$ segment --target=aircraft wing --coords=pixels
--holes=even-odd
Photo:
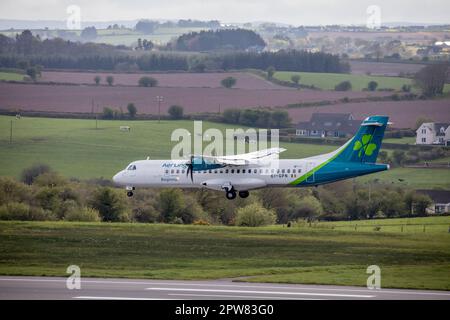
[[[236,166],[240,166],[252,164],[257,164],[266,160],[272,159],[282,152],[287,150],[283,148],[271,148],[244,154],[224,156],[205,156],[204,158],[216,163],[220,164]]]

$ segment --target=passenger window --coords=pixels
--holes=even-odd
[[[280,169],[277,169],[277,173],[280,173]]]
[[[285,169],[282,169],[282,173],[285,173]]]
[[[184,174],[185,172],[184,168],[181,172]]]
[[[246,169],[244,169],[243,168],[242,173],[245,173],[246,171]]]
[[[216,170],[214,170],[214,174],[217,174],[218,171]]]
[[[169,170],[166,169],[165,172],[167,175],[169,172]]]
[[[287,169],[287,173],[290,173],[290,169]]]
[[[177,172],[175,173],[179,174],[180,173],[179,169],[175,171]]]
[[[223,170],[220,170],[219,173],[222,174],[223,172]]]
[[[228,168],[227,170],[226,168],[225,173],[228,174],[229,172]]]
[[[266,169],[265,172],[267,175],[269,173],[269,169]]]
[[[296,173],[296,169],[293,169],[293,173]]]
[[[231,172],[233,175],[235,170],[233,169],[232,169]]]
[[[212,173],[212,170],[207,171],[210,173]]]
[[[240,173],[240,169],[237,169],[236,172],[238,175]]]
[[[175,173],[174,172],[173,168],[171,171],[171,174]]]
[[[271,173],[274,173],[275,172],[274,169],[271,169]]]
[[[253,173],[254,171],[255,175],[257,173],[257,169],[254,169]]]

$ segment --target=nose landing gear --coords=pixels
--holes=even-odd
[[[133,195],[133,190],[135,190],[135,187],[129,186],[126,187],[127,192],[127,196],[130,197],[134,196]]]

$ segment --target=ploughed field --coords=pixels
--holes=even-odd
[[[286,89],[286,87],[281,87],[250,73],[235,72],[231,73],[116,73],[94,72],[70,72],[44,71],[39,81],[44,82],[69,83],[80,84],[95,84],[94,77],[101,76],[100,84],[107,85],[106,77],[110,75],[114,77],[114,84],[118,85],[137,86],[140,78],[144,76],[148,76],[158,80],[158,86],[163,87],[198,87],[221,88],[221,80],[227,77],[232,77],[237,80],[235,88],[244,89]]]
[[[161,104],[161,113],[166,115],[168,108],[172,105],[182,105],[185,113],[208,112],[215,112],[222,111],[227,108],[244,108],[282,106],[290,104],[328,100],[337,100],[345,97],[354,98],[389,95],[393,93],[381,92],[345,92],[283,89],[272,90],[260,89],[238,89],[187,87],[158,87],[104,86],[58,85],[20,84],[12,83],[0,83],[0,109],[12,109],[59,112],[101,112],[104,106],[117,108],[121,107],[126,111],[127,104],[131,102],[135,104],[140,114],[158,114],[157,96],[163,96],[164,100]]]
[[[396,63],[376,62],[360,61],[352,60],[349,61],[351,68],[351,74],[358,74],[365,75],[369,72],[371,75],[394,76],[398,76],[402,73],[408,74],[412,74],[417,72],[426,65],[421,64],[407,63]]]

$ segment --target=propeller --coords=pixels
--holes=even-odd
[[[187,168],[186,175],[187,177],[190,173],[191,180],[193,183],[193,167],[194,157],[195,156],[191,155],[190,160],[191,161],[187,163]]]

